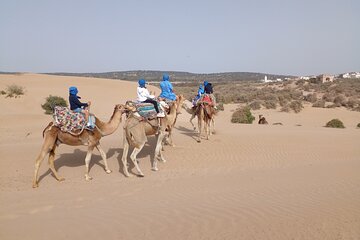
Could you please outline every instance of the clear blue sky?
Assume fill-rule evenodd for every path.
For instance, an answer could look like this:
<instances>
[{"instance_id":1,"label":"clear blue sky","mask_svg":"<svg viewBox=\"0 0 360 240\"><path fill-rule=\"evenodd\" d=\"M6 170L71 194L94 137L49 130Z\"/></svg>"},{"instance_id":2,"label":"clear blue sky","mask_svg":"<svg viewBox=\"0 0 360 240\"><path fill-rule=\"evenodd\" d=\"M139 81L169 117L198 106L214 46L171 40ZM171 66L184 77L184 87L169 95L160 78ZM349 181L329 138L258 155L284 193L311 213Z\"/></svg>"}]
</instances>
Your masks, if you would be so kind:
<instances>
[{"instance_id":1,"label":"clear blue sky","mask_svg":"<svg viewBox=\"0 0 360 240\"><path fill-rule=\"evenodd\" d=\"M105 0L101 1L77 0L0 0L0 71L45 72L96 72L138 70L186 71L200 73L242 71L302 75L325 73L340 73L348 71L360 71L360 0L299 0L269 1L217 0L150 0L146 1L128 0Z\"/></svg>"}]
</instances>

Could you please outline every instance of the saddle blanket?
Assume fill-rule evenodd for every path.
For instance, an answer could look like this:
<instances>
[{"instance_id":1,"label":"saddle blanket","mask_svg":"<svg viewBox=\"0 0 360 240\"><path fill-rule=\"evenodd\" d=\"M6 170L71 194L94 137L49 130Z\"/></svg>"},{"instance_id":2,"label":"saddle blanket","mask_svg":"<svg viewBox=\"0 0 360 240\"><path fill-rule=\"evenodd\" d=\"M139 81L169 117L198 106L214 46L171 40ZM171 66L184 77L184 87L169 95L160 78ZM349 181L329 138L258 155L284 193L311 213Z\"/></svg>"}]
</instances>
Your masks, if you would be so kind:
<instances>
[{"instance_id":1,"label":"saddle blanket","mask_svg":"<svg viewBox=\"0 0 360 240\"><path fill-rule=\"evenodd\" d=\"M59 106L55 106L54 108L54 112L53 116L54 120L54 125L60 128L61 131L70 133L74 134L76 132L85 128L86 120L85 121L85 116L81 113L77 113L72 111L66 107Z\"/></svg>"},{"instance_id":2,"label":"saddle blanket","mask_svg":"<svg viewBox=\"0 0 360 240\"><path fill-rule=\"evenodd\" d=\"M135 104L138 114L139 112L139 115L145 118L156 118L157 113L155 109L153 104L149 103L137 103Z\"/></svg>"}]
</instances>

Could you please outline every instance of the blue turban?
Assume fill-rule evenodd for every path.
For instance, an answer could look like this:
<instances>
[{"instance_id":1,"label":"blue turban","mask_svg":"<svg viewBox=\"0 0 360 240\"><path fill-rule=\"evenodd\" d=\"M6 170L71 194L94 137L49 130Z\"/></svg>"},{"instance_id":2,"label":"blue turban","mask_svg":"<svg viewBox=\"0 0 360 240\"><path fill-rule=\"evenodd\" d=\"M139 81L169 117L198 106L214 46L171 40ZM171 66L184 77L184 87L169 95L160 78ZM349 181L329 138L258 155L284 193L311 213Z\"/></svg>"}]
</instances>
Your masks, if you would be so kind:
<instances>
[{"instance_id":1,"label":"blue turban","mask_svg":"<svg viewBox=\"0 0 360 240\"><path fill-rule=\"evenodd\" d=\"M169 81L170 79L169 75L165 74L163 74L163 81Z\"/></svg>"},{"instance_id":2,"label":"blue turban","mask_svg":"<svg viewBox=\"0 0 360 240\"><path fill-rule=\"evenodd\" d=\"M208 81L204 81L204 88L208 83Z\"/></svg>"},{"instance_id":3,"label":"blue turban","mask_svg":"<svg viewBox=\"0 0 360 240\"><path fill-rule=\"evenodd\" d=\"M77 87L73 86L72 86L70 87L69 88L69 92L71 95L75 95L79 92L78 91Z\"/></svg>"},{"instance_id":4,"label":"blue turban","mask_svg":"<svg viewBox=\"0 0 360 240\"><path fill-rule=\"evenodd\" d=\"M145 79L140 79L138 82L139 86L143 88L144 88L146 83Z\"/></svg>"}]
</instances>

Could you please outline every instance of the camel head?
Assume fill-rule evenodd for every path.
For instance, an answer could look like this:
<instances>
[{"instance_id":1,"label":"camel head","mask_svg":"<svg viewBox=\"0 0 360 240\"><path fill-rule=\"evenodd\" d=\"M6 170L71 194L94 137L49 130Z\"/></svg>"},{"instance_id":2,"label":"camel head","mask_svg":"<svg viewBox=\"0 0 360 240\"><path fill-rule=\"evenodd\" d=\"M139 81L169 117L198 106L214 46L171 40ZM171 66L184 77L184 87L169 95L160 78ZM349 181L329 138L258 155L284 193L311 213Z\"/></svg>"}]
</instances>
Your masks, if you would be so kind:
<instances>
[{"instance_id":1,"label":"camel head","mask_svg":"<svg viewBox=\"0 0 360 240\"><path fill-rule=\"evenodd\" d=\"M176 114L181 114L181 110L183 106L185 99L186 98L182 95L178 95L176 100L177 108Z\"/></svg>"}]
</instances>

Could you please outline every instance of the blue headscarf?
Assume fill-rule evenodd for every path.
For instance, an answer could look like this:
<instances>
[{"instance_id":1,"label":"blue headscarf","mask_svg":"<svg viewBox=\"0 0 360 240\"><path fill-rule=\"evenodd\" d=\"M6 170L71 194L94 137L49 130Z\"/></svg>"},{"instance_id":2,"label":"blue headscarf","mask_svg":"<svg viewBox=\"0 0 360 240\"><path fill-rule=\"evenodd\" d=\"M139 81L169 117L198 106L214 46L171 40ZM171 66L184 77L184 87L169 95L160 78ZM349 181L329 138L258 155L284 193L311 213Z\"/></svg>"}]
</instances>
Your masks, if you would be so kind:
<instances>
[{"instance_id":1,"label":"blue headscarf","mask_svg":"<svg viewBox=\"0 0 360 240\"><path fill-rule=\"evenodd\" d=\"M73 86L72 86L70 87L69 88L69 92L71 95L75 95L79 92L78 91L77 87Z\"/></svg>"},{"instance_id":2,"label":"blue headscarf","mask_svg":"<svg viewBox=\"0 0 360 240\"><path fill-rule=\"evenodd\" d=\"M165 74L163 74L163 81L169 81L170 79L169 75Z\"/></svg>"},{"instance_id":3,"label":"blue headscarf","mask_svg":"<svg viewBox=\"0 0 360 240\"><path fill-rule=\"evenodd\" d=\"M208 81L204 81L204 88L208 83Z\"/></svg>"},{"instance_id":4,"label":"blue headscarf","mask_svg":"<svg viewBox=\"0 0 360 240\"><path fill-rule=\"evenodd\" d=\"M139 86L143 88L145 88L146 81L144 80L146 79L140 79L138 82Z\"/></svg>"}]
</instances>

